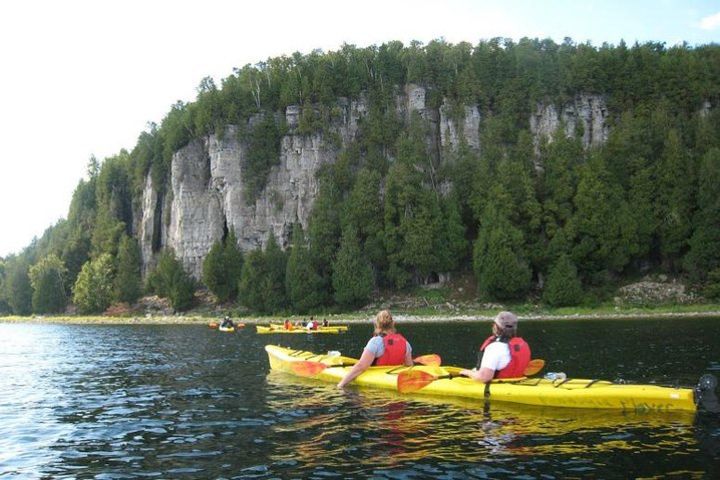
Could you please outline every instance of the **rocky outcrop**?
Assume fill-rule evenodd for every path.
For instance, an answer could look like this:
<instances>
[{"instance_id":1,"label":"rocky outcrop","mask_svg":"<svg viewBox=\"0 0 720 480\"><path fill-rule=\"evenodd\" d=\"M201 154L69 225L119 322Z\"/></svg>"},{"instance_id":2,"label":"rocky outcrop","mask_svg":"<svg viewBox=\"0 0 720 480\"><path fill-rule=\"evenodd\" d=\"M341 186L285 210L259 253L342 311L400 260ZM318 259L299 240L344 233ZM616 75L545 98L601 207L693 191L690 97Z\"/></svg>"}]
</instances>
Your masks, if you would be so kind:
<instances>
[{"instance_id":1,"label":"rocky outcrop","mask_svg":"<svg viewBox=\"0 0 720 480\"><path fill-rule=\"evenodd\" d=\"M541 102L537 104L535 112L530 116L530 129L533 135L536 149L544 138L551 142L553 137L559 130L569 137L574 137L578 132L578 128L582 127L582 143L585 148L600 146L607 141L609 130L607 121L608 111L604 98L597 95L577 95L575 99L559 108L554 104Z\"/></svg>"},{"instance_id":2,"label":"rocky outcrop","mask_svg":"<svg viewBox=\"0 0 720 480\"><path fill-rule=\"evenodd\" d=\"M174 154L172 160L170 182L161 188L147 178L138 220L135 227L142 253L144 274L154 265L158 253L164 248L172 248L187 270L198 279L201 275L202 262L214 243L233 230L238 238L239 247L245 251L264 246L271 231L283 246L287 245L293 224L298 223L306 230L319 185L316 174L322 165L335 162L340 151L357 137L363 117L368 114L368 100L364 95L356 99L338 99L331 124L325 131L331 133L327 137L321 133L303 135L298 133L301 111L296 105L287 107L284 118L289 131L281 140L278 162L268 174L265 187L252 202L247 203L244 178L244 167L247 163L248 145L239 137L237 126L227 126L222 133L195 140ZM416 113L427 125L427 139L428 151L436 165L445 160L444 155L464 143L476 151L481 149L482 113L476 105L456 106L444 101L440 108L430 108L426 102L426 88L416 85L408 85L395 96L396 116L407 123ZM566 135L574 135L580 124L583 129L583 143L587 146L599 145L607 139L606 110L603 98L595 96L579 96L571 103L560 108L549 104L539 104L536 112L529 120L537 145L543 137L551 138L561 125ZM250 119L246 128L252 129L257 119Z\"/></svg>"},{"instance_id":3,"label":"rocky outcrop","mask_svg":"<svg viewBox=\"0 0 720 480\"><path fill-rule=\"evenodd\" d=\"M440 123L439 127L440 131L441 146L444 148L457 149L463 140L470 147L475 150L480 150L480 128L481 116L477 105L456 107L451 106L449 102L445 101L440 109ZM459 116L455 111L459 108L462 112Z\"/></svg>"}]
</instances>

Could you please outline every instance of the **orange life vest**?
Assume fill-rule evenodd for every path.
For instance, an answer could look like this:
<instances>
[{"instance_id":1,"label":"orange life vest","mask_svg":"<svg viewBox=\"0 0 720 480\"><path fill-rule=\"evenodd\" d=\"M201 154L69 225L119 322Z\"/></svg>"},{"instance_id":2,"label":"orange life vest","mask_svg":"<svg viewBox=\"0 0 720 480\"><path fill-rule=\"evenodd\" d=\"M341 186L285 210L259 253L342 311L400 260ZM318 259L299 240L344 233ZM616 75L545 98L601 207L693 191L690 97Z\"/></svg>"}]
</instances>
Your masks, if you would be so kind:
<instances>
[{"instance_id":1,"label":"orange life vest","mask_svg":"<svg viewBox=\"0 0 720 480\"><path fill-rule=\"evenodd\" d=\"M393 333L391 334L383 335L384 351L383 355L375 359L374 364L378 366L389 365L403 365L405 361L407 342L405 338L400 333Z\"/></svg>"},{"instance_id":2,"label":"orange life vest","mask_svg":"<svg viewBox=\"0 0 720 480\"><path fill-rule=\"evenodd\" d=\"M529 345L520 337L513 337L507 342L510 352L511 359L508 365L495 373L495 378L516 378L524 376L524 371L528 364L531 358L531 351ZM496 341L500 341L497 336L493 335L485 340L480 349L481 352L490 344Z\"/></svg>"}]
</instances>

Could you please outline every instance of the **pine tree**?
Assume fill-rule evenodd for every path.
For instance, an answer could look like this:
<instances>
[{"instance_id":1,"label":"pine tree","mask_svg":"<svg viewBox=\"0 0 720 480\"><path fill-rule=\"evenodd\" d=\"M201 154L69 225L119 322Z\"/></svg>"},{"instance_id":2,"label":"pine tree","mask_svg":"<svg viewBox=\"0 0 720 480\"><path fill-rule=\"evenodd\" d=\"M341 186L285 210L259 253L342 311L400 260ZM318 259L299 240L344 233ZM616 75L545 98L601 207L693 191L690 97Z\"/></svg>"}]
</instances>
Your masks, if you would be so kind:
<instances>
[{"instance_id":1,"label":"pine tree","mask_svg":"<svg viewBox=\"0 0 720 480\"><path fill-rule=\"evenodd\" d=\"M265 276L265 262L262 250L258 249L247 253L244 260L239 283L239 301L244 305L252 310L259 312L265 311L265 301L262 288L262 284Z\"/></svg>"},{"instance_id":2,"label":"pine tree","mask_svg":"<svg viewBox=\"0 0 720 480\"><path fill-rule=\"evenodd\" d=\"M114 273L113 260L110 254L101 254L97 259L86 262L83 266L78 276L74 287L73 302L78 308L79 312L84 314L101 313L109 307L112 301L113 295L113 281Z\"/></svg>"},{"instance_id":3,"label":"pine tree","mask_svg":"<svg viewBox=\"0 0 720 480\"><path fill-rule=\"evenodd\" d=\"M530 290L531 272L528 262L524 256L522 232L513 226L500 208L491 203L487 207L474 247L473 262L475 272L481 292L500 300L520 298Z\"/></svg>"},{"instance_id":4,"label":"pine tree","mask_svg":"<svg viewBox=\"0 0 720 480\"><path fill-rule=\"evenodd\" d=\"M685 148L677 131L671 130L667 137L661 159L657 165L658 191L655 209L657 213L659 244L663 262L670 271L674 271L678 262L686 252L687 242L691 234L691 223L693 214L694 172L690 156Z\"/></svg>"},{"instance_id":5,"label":"pine tree","mask_svg":"<svg viewBox=\"0 0 720 480\"><path fill-rule=\"evenodd\" d=\"M158 295L169 299L174 309L178 311L186 310L192 306L194 298L195 285L193 279L184 269L172 250L168 249L161 253L156 269L148 276L148 288Z\"/></svg>"},{"instance_id":6,"label":"pine tree","mask_svg":"<svg viewBox=\"0 0 720 480\"><path fill-rule=\"evenodd\" d=\"M131 304L138 300L142 293L141 264L141 255L139 247L136 240L123 234L120 244L118 253L116 273L115 278L114 297L117 301L124 302Z\"/></svg>"},{"instance_id":7,"label":"pine tree","mask_svg":"<svg viewBox=\"0 0 720 480\"><path fill-rule=\"evenodd\" d=\"M64 283L67 271L61 259L56 254L51 254L43 258L29 269L29 276L31 284L33 288L32 303L33 312L38 313L55 313L62 312L65 308L67 303L66 288Z\"/></svg>"},{"instance_id":8,"label":"pine tree","mask_svg":"<svg viewBox=\"0 0 720 480\"><path fill-rule=\"evenodd\" d=\"M27 262L24 258L18 258L11 262L7 266L6 281L7 301L15 315L29 315L32 310L32 288L28 272L29 268Z\"/></svg>"},{"instance_id":9,"label":"pine tree","mask_svg":"<svg viewBox=\"0 0 720 480\"><path fill-rule=\"evenodd\" d=\"M224 252L223 243L219 240L214 243L203 261L202 278L204 283L208 288L217 298L221 302L227 301L230 297L230 286L227 282L227 276L225 275Z\"/></svg>"},{"instance_id":10,"label":"pine tree","mask_svg":"<svg viewBox=\"0 0 720 480\"><path fill-rule=\"evenodd\" d=\"M577 273L577 269L567 254L562 254L551 269L544 287L542 298L544 302L551 306L557 307L577 305L582 300L582 286Z\"/></svg>"},{"instance_id":11,"label":"pine tree","mask_svg":"<svg viewBox=\"0 0 720 480\"><path fill-rule=\"evenodd\" d=\"M578 266L581 274L597 275L598 282L602 280L607 272L620 272L628 263L637 250L637 229L619 186L610 175L601 156L595 155L582 169L575 199L575 212L567 226L567 231L573 242L572 258Z\"/></svg>"},{"instance_id":12,"label":"pine tree","mask_svg":"<svg viewBox=\"0 0 720 480\"><path fill-rule=\"evenodd\" d=\"M292 245L287 264L285 282L288 300L294 311L301 313L307 313L322 305L324 299L321 293L323 288L323 282L313 267L308 247L306 243L304 234L301 224L296 224L293 229Z\"/></svg>"},{"instance_id":13,"label":"pine tree","mask_svg":"<svg viewBox=\"0 0 720 480\"><path fill-rule=\"evenodd\" d=\"M684 266L694 281L705 281L709 272L720 269L720 195L718 195L718 185L720 185L720 148L712 148L702 158L698 177L699 181L697 200L697 211L693 219L693 232L689 242L690 249L685 259Z\"/></svg>"},{"instance_id":14,"label":"pine tree","mask_svg":"<svg viewBox=\"0 0 720 480\"><path fill-rule=\"evenodd\" d=\"M272 232L271 231L264 252L265 268L266 266L265 275L261 283L264 297L264 310L269 313L279 313L287 306L287 298L285 290L285 277L287 266L287 258L285 254L279 246Z\"/></svg>"},{"instance_id":15,"label":"pine tree","mask_svg":"<svg viewBox=\"0 0 720 480\"><path fill-rule=\"evenodd\" d=\"M364 257L361 251L356 232L351 226L343 234L337 257L333 265L333 273L332 280L334 291L334 299L340 305L347 307L362 306L369 298L373 289L373 280L372 269L369 263Z\"/></svg>"}]
</instances>

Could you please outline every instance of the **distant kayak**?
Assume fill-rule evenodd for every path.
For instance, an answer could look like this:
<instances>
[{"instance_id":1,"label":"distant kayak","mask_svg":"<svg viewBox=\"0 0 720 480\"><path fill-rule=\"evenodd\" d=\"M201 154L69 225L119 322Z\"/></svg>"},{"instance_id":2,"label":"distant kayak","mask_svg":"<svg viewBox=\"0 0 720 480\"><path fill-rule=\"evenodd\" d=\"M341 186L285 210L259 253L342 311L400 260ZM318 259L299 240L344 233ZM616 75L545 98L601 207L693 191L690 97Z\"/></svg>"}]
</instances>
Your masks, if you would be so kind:
<instances>
[{"instance_id":1,"label":"distant kayak","mask_svg":"<svg viewBox=\"0 0 720 480\"><path fill-rule=\"evenodd\" d=\"M325 326L319 325L317 329L336 329L340 331L347 331L348 327L347 325L331 325ZM286 330L284 324L272 324L272 323L268 326L273 329ZM300 326L292 325L292 330L298 329L307 330L306 325Z\"/></svg>"},{"instance_id":2,"label":"distant kayak","mask_svg":"<svg viewBox=\"0 0 720 480\"><path fill-rule=\"evenodd\" d=\"M343 333L347 330L347 326L327 327L319 327L316 330L308 329L304 327L294 327L291 329L286 329L282 326L262 326L258 325L256 328L258 334L336 334Z\"/></svg>"},{"instance_id":3,"label":"distant kayak","mask_svg":"<svg viewBox=\"0 0 720 480\"><path fill-rule=\"evenodd\" d=\"M497 380L484 384L459 375L460 367L449 367L416 365L412 367L400 366L370 367L355 379L353 385L400 391L401 376L409 382L416 381L415 387L408 390L418 394L469 399L480 402L499 401L542 406L619 410L639 412L697 411L697 401L702 395L702 379L697 388L679 388L645 384L619 384L605 380L567 378L560 380L524 377L515 379ZM291 349L267 344L266 349L271 369L328 382L337 383L356 363L357 359L337 355L337 351L327 355ZM714 395L715 384L711 384L708 395Z\"/></svg>"},{"instance_id":4,"label":"distant kayak","mask_svg":"<svg viewBox=\"0 0 720 480\"><path fill-rule=\"evenodd\" d=\"M224 327L223 326L219 326L218 329L219 331L224 332L233 332L235 331L235 327L234 326Z\"/></svg>"}]
</instances>

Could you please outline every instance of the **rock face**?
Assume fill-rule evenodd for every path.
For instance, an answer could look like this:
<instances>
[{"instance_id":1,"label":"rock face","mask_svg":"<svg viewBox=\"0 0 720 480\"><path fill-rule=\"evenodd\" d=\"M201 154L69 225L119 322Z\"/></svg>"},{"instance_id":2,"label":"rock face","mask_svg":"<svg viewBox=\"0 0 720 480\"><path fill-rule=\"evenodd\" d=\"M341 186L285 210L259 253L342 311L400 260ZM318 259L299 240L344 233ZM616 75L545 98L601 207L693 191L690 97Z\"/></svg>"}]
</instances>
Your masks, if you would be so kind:
<instances>
[{"instance_id":1,"label":"rock face","mask_svg":"<svg viewBox=\"0 0 720 480\"><path fill-rule=\"evenodd\" d=\"M368 100L362 96L356 100L339 99L337 105L339 113L328 129L332 136L340 138L340 145L320 134L302 135L297 132L301 110L296 106L286 107L285 121L289 129L281 141L278 165L271 168L265 187L252 203L247 204L243 170L247 160L248 145L239 139L237 126L227 126L222 135L215 134L195 140L174 154L171 167L171 178L165 189L157 187L148 175L136 226L136 233L140 244L145 275L153 266L162 248L172 248L187 270L196 278L200 278L203 260L214 243L234 229L240 248L245 251L264 246L271 231L281 246L287 246L293 223L300 223L306 230L318 189L317 172L322 165L335 162L341 149L356 138L362 122L368 111ZM396 115L407 123L416 112L428 125L428 153L438 162L444 161L445 152L454 150L463 142L479 152L483 116L476 105L452 106L446 100L439 109L429 108L426 103L426 89L416 85L408 85L396 95ZM560 125L564 125L566 135L573 135L579 123L583 124L583 141L586 146L599 145L607 138L606 109L601 97L580 96L571 104L559 108L541 103L529 122L537 144L543 136L551 137ZM251 129L255 119L251 119L248 124Z\"/></svg>"},{"instance_id":2,"label":"rock face","mask_svg":"<svg viewBox=\"0 0 720 480\"><path fill-rule=\"evenodd\" d=\"M571 137L576 135L578 128L582 125L582 143L585 148L600 146L606 142L609 132L607 121L608 111L604 98L596 95L578 95L575 99L559 108L553 104L538 103L535 112L530 118L530 129L534 137L536 148L544 137L550 141L560 128L566 136Z\"/></svg>"}]
</instances>

